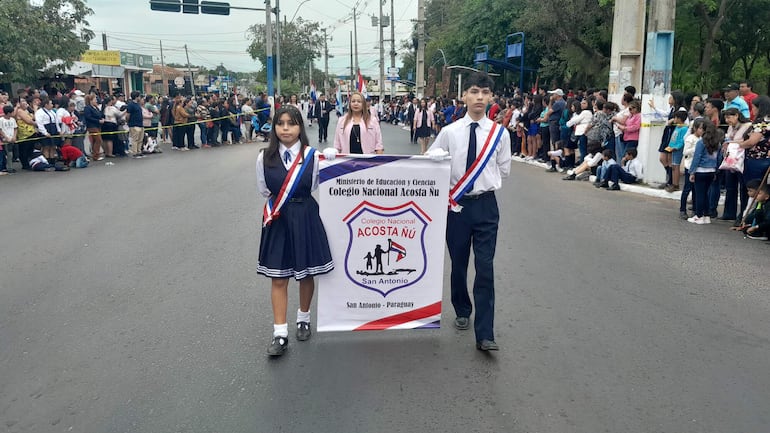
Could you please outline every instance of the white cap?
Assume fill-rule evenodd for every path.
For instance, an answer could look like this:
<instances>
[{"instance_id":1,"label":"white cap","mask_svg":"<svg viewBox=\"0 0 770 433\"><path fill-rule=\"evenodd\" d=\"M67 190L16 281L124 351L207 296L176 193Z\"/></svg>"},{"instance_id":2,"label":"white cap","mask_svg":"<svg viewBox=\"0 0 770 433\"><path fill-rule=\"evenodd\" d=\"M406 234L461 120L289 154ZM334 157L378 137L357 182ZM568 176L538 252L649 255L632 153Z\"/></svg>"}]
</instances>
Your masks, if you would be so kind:
<instances>
[{"instance_id":1,"label":"white cap","mask_svg":"<svg viewBox=\"0 0 770 433\"><path fill-rule=\"evenodd\" d=\"M560 96L564 96L564 93L562 89L558 88L556 89L547 93L552 94L556 94Z\"/></svg>"},{"instance_id":2,"label":"white cap","mask_svg":"<svg viewBox=\"0 0 770 433\"><path fill-rule=\"evenodd\" d=\"M74 94L78 96L82 96L86 95L80 90L78 89L74 91Z\"/></svg>"}]
</instances>

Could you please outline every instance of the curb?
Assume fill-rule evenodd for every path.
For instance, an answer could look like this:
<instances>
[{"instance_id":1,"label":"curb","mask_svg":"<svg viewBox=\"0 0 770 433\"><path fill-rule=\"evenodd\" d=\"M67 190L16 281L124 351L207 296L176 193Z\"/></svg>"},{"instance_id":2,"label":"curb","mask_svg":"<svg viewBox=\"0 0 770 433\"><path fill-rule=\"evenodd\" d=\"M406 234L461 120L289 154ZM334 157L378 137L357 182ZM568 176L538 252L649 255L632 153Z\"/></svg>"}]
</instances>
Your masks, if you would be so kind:
<instances>
[{"instance_id":1,"label":"curb","mask_svg":"<svg viewBox=\"0 0 770 433\"><path fill-rule=\"evenodd\" d=\"M670 193L664 190L651 187L652 186L626 184L621 182L620 185L621 191L636 193L658 198L673 200L680 200L681 195L681 191L678 191ZM513 162L536 166L541 168L546 169L551 165L539 162L535 160L529 161L525 161L521 156L512 156L512 162ZM596 180L596 176L592 175L590 177L590 182L594 182ZM720 203L721 205L722 198L720 198Z\"/></svg>"}]
</instances>

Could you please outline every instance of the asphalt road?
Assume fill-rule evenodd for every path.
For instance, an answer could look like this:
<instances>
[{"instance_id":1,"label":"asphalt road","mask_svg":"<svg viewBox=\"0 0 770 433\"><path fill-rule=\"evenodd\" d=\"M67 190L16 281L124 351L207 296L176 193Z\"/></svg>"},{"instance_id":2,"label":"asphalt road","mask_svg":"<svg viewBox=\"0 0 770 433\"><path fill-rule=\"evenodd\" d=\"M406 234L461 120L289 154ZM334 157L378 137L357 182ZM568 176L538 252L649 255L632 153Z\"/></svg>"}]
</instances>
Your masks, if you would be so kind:
<instances>
[{"instance_id":1,"label":"asphalt road","mask_svg":"<svg viewBox=\"0 0 770 433\"><path fill-rule=\"evenodd\" d=\"M0 178L2 217L0 296L0 432L227 432L551 432L605 432L769 432L770 287L766 265L770 244L743 239L720 224L698 226L680 221L673 201L595 189L586 182L565 182L534 167L516 163L498 196L502 217L496 260L498 354L488 355L475 350L472 331L456 331L447 289L441 330L316 334L306 343L291 341L289 352L279 360L268 359L264 352L272 332L268 280L255 274L262 200L255 193L254 163L260 145L242 144L223 148L176 152L63 173L21 173ZM386 148L393 153L414 152L406 131L384 124ZM290 306L298 303L295 283L290 289Z\"/></svg>"}]
</instances>

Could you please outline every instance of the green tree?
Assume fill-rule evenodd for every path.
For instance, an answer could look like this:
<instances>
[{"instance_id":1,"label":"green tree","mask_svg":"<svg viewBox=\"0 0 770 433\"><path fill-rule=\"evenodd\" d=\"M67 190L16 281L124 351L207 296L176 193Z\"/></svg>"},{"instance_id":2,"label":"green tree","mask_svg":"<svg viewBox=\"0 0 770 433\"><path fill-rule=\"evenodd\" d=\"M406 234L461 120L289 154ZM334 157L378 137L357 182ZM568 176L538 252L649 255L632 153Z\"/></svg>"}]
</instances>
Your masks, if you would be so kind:
<instances>
[{"instance_id":1,"label":"green tree","mask_svg":"<svg viewBox=\"0 0 770 433\"><path fill-rule=\"evenodd\" d=\"M0 69L3 73L0 79L6 82L31 82L38 78L41 70L61 68L61 64L49 66L53 61L61 61L65 67L71 66L88 48L88 42L95 35L88 28L87 16L94 12L86 5L84 0L45 0L39 5L33 5L27 0L1 0L0 10Z\"/></svg>"},{"instance_id":2,"label":"green tree","mask_svg":"<svg viewBox=\"0 0 770 433\"><path fill-rule=\"evenodd\" d=\"M302 76L306 76L308 61L320 58L324 42L319 23L304 20L300 17L293 21L281 26L281 77L294 81L299 81ZM256 24L249 28L249 35L251 41L247 51L253 59L260 61L263 65L267 64L266 55L265 24Z\"/></svg>"}]
</instances>

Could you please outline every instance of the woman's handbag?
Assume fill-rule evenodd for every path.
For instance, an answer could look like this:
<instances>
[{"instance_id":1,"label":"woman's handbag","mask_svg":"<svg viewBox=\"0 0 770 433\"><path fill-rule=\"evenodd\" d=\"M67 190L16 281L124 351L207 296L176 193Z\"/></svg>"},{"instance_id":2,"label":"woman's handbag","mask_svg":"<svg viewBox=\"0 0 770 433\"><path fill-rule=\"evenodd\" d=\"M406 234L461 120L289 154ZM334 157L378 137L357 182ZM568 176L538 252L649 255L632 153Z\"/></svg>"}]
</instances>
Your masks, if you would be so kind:
<instances>
[{"instance_id":1,"label":"woman's handbag","mask_svg":"<svg viewBox=\"0 0 770 433\"><path fill-rule=\"evenodd\" d=\"M743 174L745 157L745 150L737 143L732 142L727 145L727 150L724 158L719 168L719 169Z\"/></svg>"}]
</instances>

